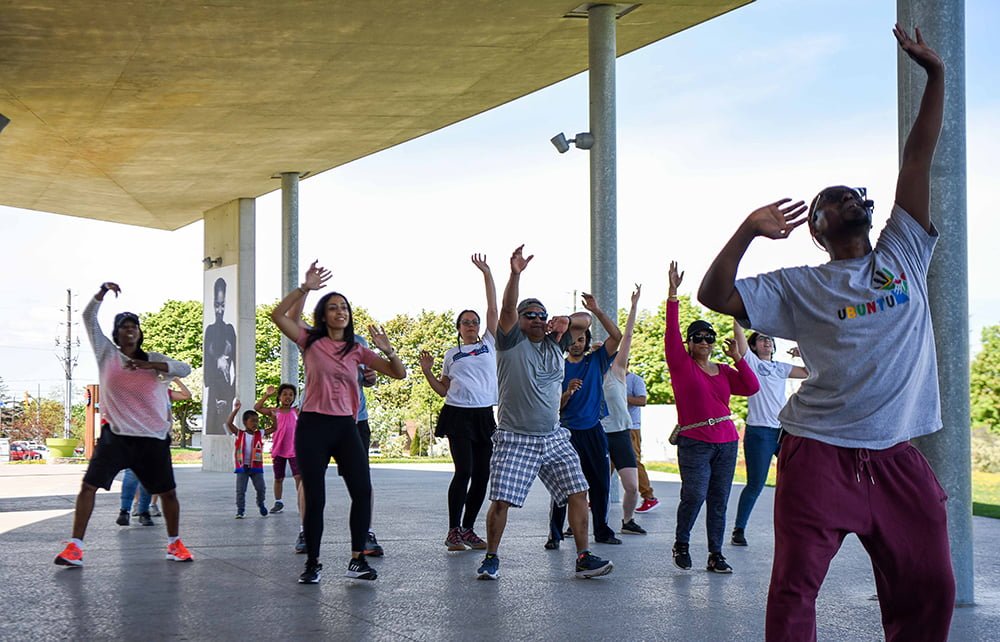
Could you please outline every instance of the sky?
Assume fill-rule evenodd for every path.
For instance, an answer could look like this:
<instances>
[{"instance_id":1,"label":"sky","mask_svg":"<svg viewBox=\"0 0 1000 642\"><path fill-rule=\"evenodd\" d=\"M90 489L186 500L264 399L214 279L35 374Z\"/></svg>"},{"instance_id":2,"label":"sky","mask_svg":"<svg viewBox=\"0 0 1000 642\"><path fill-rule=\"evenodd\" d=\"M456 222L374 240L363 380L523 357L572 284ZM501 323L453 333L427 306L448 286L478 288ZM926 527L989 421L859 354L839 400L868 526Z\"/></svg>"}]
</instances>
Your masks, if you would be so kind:
<instances>
[{"instance_id":1,"label":"sky","mask_svg":"<svg viewBox=\"0 0 1000 642\"><path fill-rule=\"evenodd\" d=\"M760 0L753 4L622 57L618 62L618 303L625 307L634 282L643 284L642 309L654 310L665 295L669 260L677 260L686 275L680 294L693 294L711 260L750 210L783 197L807 200L830 184L864 185L875 202L875 229L880 229L890 211L897 167L895 2L862 0ZM384 321L399 313L485 307L482 279L468 257L485 252L502 291L511 252L520 243L535 257L522 277L521 294L541 298L553 313L572 310L574 291L589 291L589 153L574 148L560 156L547 141L560 130L570 136L588 129L587 74L582 74L447 128L302 181L300 189L300 263L303 270L313 258L333 271L331 286ZM15 398L27 391L61 399L63 376L54 339L65 334L66 289L74 291L73 333L80 334L79 312L103 280L118 281L123 297L105 303L101 319L107 326L116 311L153 312L169 299L202 300L202 223L170 232L0 207L0 225L5 232L0 261L0 375ZM982 326L1000 323L1000 294L991 277L1000 221L993 213L1000 191L994 167L1000 152L1000 56L988 26L1000 22L1000 3L990 0L966 1L966 79L970 342L975 353ZM270 302L280 297L280 190L257 199L257 303ZM740 268L742 277L785 266L819 264L827 258L801 230L782 242L755 241ZM74 377L77 387L96 381L96 363L84 339Z\"/></svg>"}]
</instances>

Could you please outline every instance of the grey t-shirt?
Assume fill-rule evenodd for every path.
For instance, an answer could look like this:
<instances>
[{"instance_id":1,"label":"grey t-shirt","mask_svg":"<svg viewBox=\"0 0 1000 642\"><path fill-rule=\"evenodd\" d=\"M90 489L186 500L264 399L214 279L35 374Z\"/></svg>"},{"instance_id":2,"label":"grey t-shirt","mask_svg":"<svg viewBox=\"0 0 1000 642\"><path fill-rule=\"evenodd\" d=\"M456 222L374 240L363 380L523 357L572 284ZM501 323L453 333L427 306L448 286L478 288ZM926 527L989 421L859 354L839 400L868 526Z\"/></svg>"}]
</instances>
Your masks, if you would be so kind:
<instances>
[{"instance_id":1,"label":"grey t-shirt","mask_svg":"<svg viewBox=\"0 0 1000 642\"><path fill-rule=\"evenodd\" d=\"M497 428L521 434L544 435L551 434L559 426L559 410L564 370L563 344L569 346L569 332L564 333L560 344L548 336L538 343L532 343L522 332L516 323L509 333L505 333L499 328L497 333L498 419Z\"/></svg>"},{"instance_id":2,"label":"grey t-shirt","mask_svg":"<svg viewBox=\"0 0 1000 642\"><path fill-rule=\"evenodd\" d=\"M811 374L778 415L783 428L792 434L843 447L882 449L942 428L935 349L925 277L938 234L936 229L929 233L896 204L872 252L863 257L828 262L822 266L784 269L735 282L750 318L740 320L743 325L771 335L798 342L803 361Z\"/></svg>"}]
</instances>

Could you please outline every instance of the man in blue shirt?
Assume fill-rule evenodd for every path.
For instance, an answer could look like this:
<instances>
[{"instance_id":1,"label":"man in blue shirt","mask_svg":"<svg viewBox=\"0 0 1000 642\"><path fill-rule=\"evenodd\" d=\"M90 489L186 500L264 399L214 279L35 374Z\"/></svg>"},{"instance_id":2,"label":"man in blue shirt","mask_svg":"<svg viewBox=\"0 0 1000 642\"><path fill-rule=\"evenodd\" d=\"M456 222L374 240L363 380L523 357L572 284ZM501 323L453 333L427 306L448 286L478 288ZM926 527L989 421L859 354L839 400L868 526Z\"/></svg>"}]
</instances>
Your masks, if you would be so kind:
<instances>
[{"instance_id":1,"label":"man in blue shirt","mask_svg":"<svg viewBox=\"0 0 1000 642\"><path fill-rule=\"evenodd\" d=\"M589 330L576 338L570 346L566 357L560 415L560 424L570 430L572 444L580 457L582 469L590 487L589 494L595 542L609 544L622 544L607 523L610 483L610 467L606 434L599 420L608 414L603 394L603 380L623 335L617 326L598 305L592 294L583 293L583 307L596 317L609 336L600 348L590 351L591 335ZM553 503L550 515L550 536L544 547L549 550L556 550L563 537L562 532L566 509Z\"/></svg>"}]
</instances>

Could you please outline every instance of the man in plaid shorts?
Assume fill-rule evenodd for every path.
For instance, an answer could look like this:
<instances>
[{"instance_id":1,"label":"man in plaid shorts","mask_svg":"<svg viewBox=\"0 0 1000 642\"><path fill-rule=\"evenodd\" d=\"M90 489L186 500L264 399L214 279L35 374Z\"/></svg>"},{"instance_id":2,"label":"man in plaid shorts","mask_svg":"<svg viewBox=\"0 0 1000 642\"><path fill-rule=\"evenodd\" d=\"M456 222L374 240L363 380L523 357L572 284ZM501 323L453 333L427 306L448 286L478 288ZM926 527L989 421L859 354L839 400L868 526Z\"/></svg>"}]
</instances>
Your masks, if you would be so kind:
<instances>
[{"instance_id":1,"label":"man in plaid shorts","mask_svg":"<svg viewBox=\"0 0 1000 642\"><path fill-rule=\"evenodd\" d=\"M578 456L569 439L569 431L559 426L559 410L564 372L564 351L574 339L590 327L590 315L584 312L548 319L547 311L540 301L530 298L518 303L520 274L534 256L522 257L523 245L514 250L510 260L511 272L503 297L496 343L499 397L497 429L493 437L494 448L490 468L490 506L487 516L487 553L478 570L478 579L493 580L499 577L498 548L506 525L508 508L522 506L535 477L539 477L557 504L568 504L568 514L578 553L575 569L577 578L590 578L611 573L613 564L593 555L588 551L587 485Z\"/></svg>"}]
</instances>

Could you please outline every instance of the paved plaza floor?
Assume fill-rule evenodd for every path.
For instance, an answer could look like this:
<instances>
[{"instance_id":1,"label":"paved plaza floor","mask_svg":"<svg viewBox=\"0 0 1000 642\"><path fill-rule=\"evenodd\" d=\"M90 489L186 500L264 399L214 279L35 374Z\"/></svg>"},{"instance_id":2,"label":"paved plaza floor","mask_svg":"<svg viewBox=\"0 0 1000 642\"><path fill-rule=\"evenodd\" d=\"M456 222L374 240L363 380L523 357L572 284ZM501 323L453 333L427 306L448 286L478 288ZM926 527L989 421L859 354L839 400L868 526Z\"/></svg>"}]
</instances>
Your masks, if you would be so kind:
<instances>
[{"instance_id":1,"label":"paved plaza floor","mask_svg":"<svg viewBox=\"0 0 1000 642\"><path fill-rule=\"evenodd\" d=\"M343 578L349 555L346 493L334 467L329 471L321 585L298 585L304 557L293 553L298 513L290 506L283 514L235 520L234 475L184 467L175 470L182 509L181 536L196 558L190 565L166 561L162 518L152 527L116 525L118 492L99 492L86 540L84 569L59 568L51 563L70 531L73 502L84 468L71 465L0 465L0 640L280 640L762 640L765 602L772 554L771 489L765 489L747 532L750 547L724 550L736 573L726 577L705 572L705 535L703 515L692 532L693 571L680 571L670 562L678 484L665 474L653 483L663 508L635 519L650 532L645 536L622 536L623 546L593 545L594 553L614 560L614 573L594 580L574 580L572 545L553 552L542 550L547 531L548 497L537 482L522 510L512 510L501 550L501 577L497 582L477 581L474 574L483 554L478 551L449 553L443 544L447 523L445 499L451 473L443 466L374 466L375 528L387 555L371 562L380 575L374 583ZM817 603L820 640L879 640L882 635L871 567L857 539L851 536L835 560ZM952 640L999 640L1000 632L1000 521L975 518L977 606L955 610ZM730 524L741 486L734 487L730 503ZM476 530L484 536L484 510ZM612 506L612 516L620 520L619 504Z\"/></svg>"}]
</instances>

